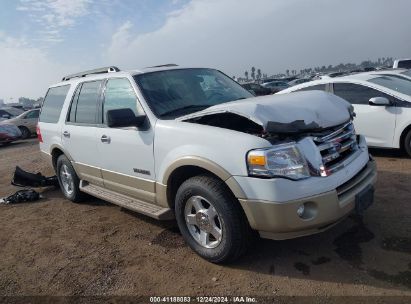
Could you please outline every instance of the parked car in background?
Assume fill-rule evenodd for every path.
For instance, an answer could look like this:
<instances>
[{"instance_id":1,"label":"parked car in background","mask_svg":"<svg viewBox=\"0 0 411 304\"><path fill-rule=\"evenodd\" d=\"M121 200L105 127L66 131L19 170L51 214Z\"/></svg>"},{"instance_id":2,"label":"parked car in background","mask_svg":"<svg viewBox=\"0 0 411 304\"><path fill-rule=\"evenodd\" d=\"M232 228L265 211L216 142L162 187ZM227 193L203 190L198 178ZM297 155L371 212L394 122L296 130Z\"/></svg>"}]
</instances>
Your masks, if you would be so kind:
<instances>
[{"instance_id":1,"label":"parked car in background","mask_svg":"<svg viewBox=\"0 0 411 304\"><path fill-rule=\"evenodd\" d=\"M389 68L391 69L385 69L379 70L374 72L375 75L391 75L397 77L404 78L410 80L411 80L411 70L409 69L393 69Z\"/></svg>"},{"instance_id":2,"label":"parked car in background","mask_svg":"<svg viewBox=\"0 0 411 304\"><path fill-rule=\"evenodd\" d=\"M260 96L272 94L272 90L268 88L266 88L258 84L254 83L245 83L247 84L242 84L242 88L243 87L254 94L256 96Z\"/></svg>"},{"instance_id":3,"label":"parked car in background","mask_svg":"<svg viewBox=\"0 0 411 304\"><path fill-rule=\"evenodd\" d=\"M277 81L285 82L287 83L296 79L297 79L297 76L287 76L289 77L273 78L266 78L261 80L260 84L262 85L270 82Z\"/></svg>"},{"instance_id":4,"label":"parked car in background","mask_svg":"<svg viewBox=\"0 0 411 304\"><path fill-rule=\"evenodd\" d=\"M12 107L3 107L1 108L0 109L0 121L5 120L16 117L17 116L23 113L25 111Z\"/></svg>"},{"instance_id":5,"label":"parked car in background","mask_svg":"<svg viewBox=\"0 0 411 304\"><path fill-rule=\"evenodd\" d=\"M175 218L183 238L192 249L202 257L215 263L233 260L245 252L255 231L267 239L288 239L321 232L333 226L355 211L361 213L372 204L376 174L375 162L370 158L364 137L356 135L352 123L352 107L339 97L323 92L306 92L290 95L256 97L220 71L206 68L184 68L168 65L130 71L121 71L115 67L87 71L64 77L62 81L50 87L44 100L38 126L40 149L48 158L56 172L63 194L72 201L81 201L84 192L121 206L160 220Z\"/></svg>"},{"instance_id":6,"label":"parked car in background","mask_svg":"<svg viewBox=\"0 0 411 304\"><path fill-rule=\"evenodd\" d=\"M400 68L411 69L411 58L406 58L408 59L398 59L394 61L393 68Z\"/></svg>"},{"instance_id":7,"label":"parked car in background","mask_svg":"<svg viewBox=\"0 0 411 304\"><path fill-rule=\"evenodd\" d=\"M21 138L21 133L17 126L13 126L15 125L2 124L1 126L0 124L0 144L8 144Z\"/></svg>"},{"instance_id":8,"label":"parked car in background","mask_svg":"<svg viewBox=\"0 0 411 304\"><path fill-rule=\"evenodd\" d=\"M348 101L353 105L356 115L354 122L357 133L365 135L368 145L372 147L389 148L403 148L411 158L411 80L393 75L385 74L381 74L381 72L366 72L340 77L323 79L305 83L279 92L279 94L283 94L300 91L313 90L320 90L330 92Z\"/></svg>"},{"instance_id":9,"label":"parked car in background","mask_svg":"<svg viewBox=\"0 0 411 304\"><path fill-rule=\"evenodd\" d=\"M36 128L39 116L40 110L41 109L33 109L35 110L30 110L23 113L13 118L0 122L0 126L2 124L6 124L10 125L11 124L17 126L20 130L22 139L25 139L36 133Z\"/></svg>"},{"instance_id":10,"label":"parked car in background","mask_svg":"<svg viewBox=\"0 0 411 304\"><path fill-rule=\"evenodd\" d=\"M291 81L287 83L289 87L299 84L300 84L310 81L310 79L304 78L298 78L300 79L296 79Z\"/></svg>"},{"instance_id":11,"label":"parked car in background","mask_svg":"<svg viewBox=\"0 0 411 304\"><path fill-rule=\"evenodd\" d=\"M270 89L272 93L276 93L280 91L289 87L287 83L288 82L280 81L271 81L273 82L263 83L262 85L263 87L268 88Z\"/></svg>"}]
</instances>

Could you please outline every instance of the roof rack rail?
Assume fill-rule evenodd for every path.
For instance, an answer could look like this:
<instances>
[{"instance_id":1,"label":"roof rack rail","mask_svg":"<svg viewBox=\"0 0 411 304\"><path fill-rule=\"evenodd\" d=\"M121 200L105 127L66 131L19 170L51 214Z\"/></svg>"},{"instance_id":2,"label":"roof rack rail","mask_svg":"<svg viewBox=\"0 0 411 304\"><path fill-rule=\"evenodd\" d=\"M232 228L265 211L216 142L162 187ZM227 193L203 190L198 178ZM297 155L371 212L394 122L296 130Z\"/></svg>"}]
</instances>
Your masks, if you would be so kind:
<instances>
[{"instance_id":1,"label":"roof rack rail","mask_svg":"<svg viewBox=\"0 0 411 304\"><path fill-rule=\"evenodd\" d=\"M121 70L117 67L113 66L108 66L110 67L104 67L96 69L86 71L73 74L66 76L62 78L62 81L66 81L71 79L74 78L79 78L94 74L100 74L114 72L118 72Z\"/></svg>"},{"instance_id":2,"label":"roof rack rail","mask_svg":"<svg viewBox=\"0 0 411 304\"><path fill-rule=\"evenodd\" d=\"M167 64L152 66L146 68L152 68L167 67L171 67L178 66L177 64L171 63L169 64Z\"/></svg>"}]
</instances>

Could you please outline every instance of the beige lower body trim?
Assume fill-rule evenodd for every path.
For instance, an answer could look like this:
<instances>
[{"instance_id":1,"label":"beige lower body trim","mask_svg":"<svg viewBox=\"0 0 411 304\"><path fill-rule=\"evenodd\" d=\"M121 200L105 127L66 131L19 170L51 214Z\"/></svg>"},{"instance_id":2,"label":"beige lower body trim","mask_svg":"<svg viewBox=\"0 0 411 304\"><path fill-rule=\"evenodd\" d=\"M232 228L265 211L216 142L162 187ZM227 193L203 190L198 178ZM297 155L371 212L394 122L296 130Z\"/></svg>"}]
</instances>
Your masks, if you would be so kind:
<instances>
[{"instance_id":1,"label":"beige lower body trim","mask_svg":"<svg viewBox=\"0 0 411 304\"><path fill-rule=\"evenodd\" d=\"M104 187L110 190L134 197L141 200L152 203L155 202L155 182L153 181L131 176L118 173L106 170L101 170L104 183Z\"/></svg>"},{"instance_id":2,"label":"beige lower body trim","mask_svg":"<svg viewBox=\"0 0 411 304\"><path fill-rule=\"evenodd\" d=\"M167 186L160 183L156 183L156 201L157 205L165 207L169 207L170 205L167 198Z\"/></svg>"},{"instance_id":3,"label":"beige lower body trim","mask_svg":"<svg viewBox=\"0 0 411 304\"><path fill-rule=\"evenodd\" d=\"M79 163L73 162L72 163L79 178L92 184L126 195L151 203L155 202L155 182L148 180L118 173Z\"/></svg>"},{"instance_id":4,"label":"beige lower body trim","mask_svg":"<svg viewBox=\"0 0 411 304\"><path fill-rule=\"evenodd\" d=\"M72 164L76 172L80 179L99 186L104 186L103 177L102 179L101 171L99 168L72 161Z\"/></svg>"}]
</instances>

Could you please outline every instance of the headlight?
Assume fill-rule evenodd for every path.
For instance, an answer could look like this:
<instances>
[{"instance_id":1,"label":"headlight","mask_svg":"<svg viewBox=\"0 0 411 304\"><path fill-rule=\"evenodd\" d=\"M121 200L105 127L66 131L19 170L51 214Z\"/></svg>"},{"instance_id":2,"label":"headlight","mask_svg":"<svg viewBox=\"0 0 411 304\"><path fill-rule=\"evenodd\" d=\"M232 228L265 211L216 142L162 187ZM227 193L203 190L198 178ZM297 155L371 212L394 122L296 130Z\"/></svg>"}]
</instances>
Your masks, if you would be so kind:
<instances>
[{"instance_id":1,"label":"headlight","mask_svg":"<svg viewBox=\"0 0 411 304\"><path fill-rule=\"evenodd\" d=\"M284 177L296 180L309 177L310 175L307 163L305 159L295 144L296 143L288 143L286 144L277 145L271 148L265 149L259 149L248 152L247 159L249 175L261 177Z\"/></svg>"}]
</instances>

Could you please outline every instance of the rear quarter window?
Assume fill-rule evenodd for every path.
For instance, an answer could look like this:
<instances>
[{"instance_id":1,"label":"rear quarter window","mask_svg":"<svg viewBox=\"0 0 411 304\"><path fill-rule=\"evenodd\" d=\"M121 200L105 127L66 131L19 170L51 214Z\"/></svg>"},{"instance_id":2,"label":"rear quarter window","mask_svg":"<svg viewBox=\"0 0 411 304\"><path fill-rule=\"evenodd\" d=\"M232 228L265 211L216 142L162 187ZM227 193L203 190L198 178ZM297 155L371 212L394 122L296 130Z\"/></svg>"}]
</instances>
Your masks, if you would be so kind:
<instances>
[{"instance_id":1,"label":"rear quarter window","mask_svg":"<svg viewBox=\"0 0 411 304\"><path fill-rule=\"evenodd\" d=\"M40 122L51 123L57 123L59 119L63 105L67 95L70 85L63 85L65 86L54 87L49 89L44 100L39 120Z\"/></svg>"}]
</instances>

